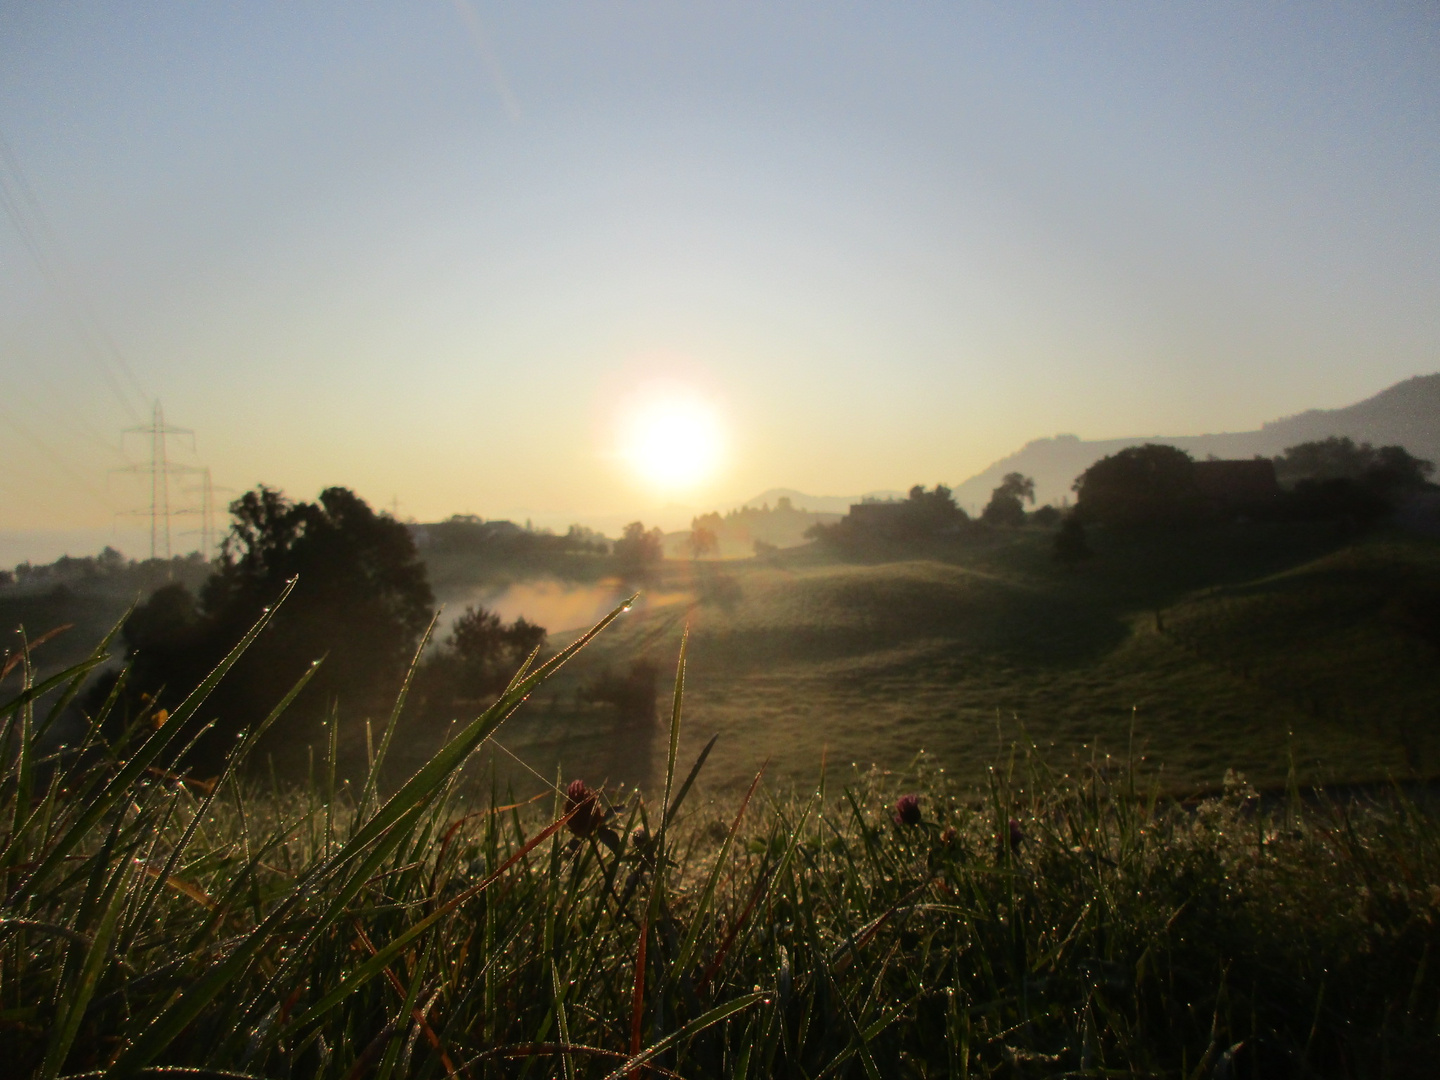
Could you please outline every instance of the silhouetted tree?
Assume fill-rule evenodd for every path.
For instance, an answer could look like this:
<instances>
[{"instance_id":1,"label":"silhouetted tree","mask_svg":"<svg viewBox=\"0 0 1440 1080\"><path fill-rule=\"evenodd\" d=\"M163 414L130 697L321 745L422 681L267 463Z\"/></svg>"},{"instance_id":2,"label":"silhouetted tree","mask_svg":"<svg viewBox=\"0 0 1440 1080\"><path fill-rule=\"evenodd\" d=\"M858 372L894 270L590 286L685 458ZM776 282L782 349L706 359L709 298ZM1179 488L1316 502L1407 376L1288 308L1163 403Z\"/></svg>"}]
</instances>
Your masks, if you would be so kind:
<instances>
[{"instance_id":1,"label":"silhouetted tree","mask_svg":"<svg viewBox=\"0 0 1440 1080\"><path fill-rule=\"evenodd\" d=\"M1025 524L1024 500L1034 504L1034 480L1015 471L1006 475L999 486L993 490L991 498L981 515L981 520L992 525L1018 526Z\"/></svg>"},{"instance_id":2,"label":"silhouetted tree","mask_svg":"<svg viewBox=\"0 0 1440 1080\"><path fill-rule=\"evenodd\" d=\"M345 488L327 488L315 503L289 501L280 492L261 486L231 503L233 523L216 570L203 586L198 605L184 589L161 589L128 620L124 632L132 665L128 688L132 710L146 694L160 707L173 709L277 598L291 578L298 579L294 592L263 633L212 695L198 720L216 718L216 727L196 749L196 768L214 768L239 730L259 721L318 657L327 659L273 736L280 743L306 718L313 719L334 702L344 718L359 722L366 710L386 708L430 618L433 597L408 529L388 515L375 513L363 500Z\"/></svg>"},{"instance_id":3,"label":"silhouetted tree","mask_svg":"<svg viewBox=\"0 0 1440 1080\"><path fill-rule=\"evenodd\" d=\"M901 517L905 530L913 534L924 534L942 531L966 521L967 517L954 501L951 489L938 483L933 490L928 492L919 484L911 488Z\"/></svg>"},{"instance_id":4,"label":"silhouetted tree","mask_svg":"<svg viewBox=\"0 0 1440 1080\"><path fill-rule=\"evenodd\" d=\"M609 551L610 545L603 535L588 527L577 524L573 524L568 527L567 533L562 539L563 543L572 550L603 554Z\"/></svg>"},{"instance_id":5,"label":"silhouetted tree","mask_svg":"<svg viewBox=\"0 0 1440 1080\"><path fill-rule=\"evenodd\" d=\"M718 540L713 529L703 526L697 526L692 528L687 544L693 558L700 558L718 551Z\"/></svg>"},{"instance_id":6,"label":"silhouetted tree","mask_svg":"<svg viewBox=\"0 0 1440 1080\"><path fill-rule=\"evenodd\" d=\"M1364 441L1357 445L1353 439L1333 437L1288 447L1274 461L1274 471L1279 481L1292 483L1301 480L1359 480L1372 472L1382 472L1395 481L1423 484L1434 469L1430 462L1409 455L1403 446L1382 446L1378 449Z\"/></svg>"},{"instance_id":7,"label":"silhouetted tree","mask_svg":"<svg viewBox=\"0 0 1440 1080\"><path fill-rule=\"evenodd\" d=\"M663 560L664 535L658 527L647 531L642 523L637 521L625 526L622 536L613 545L613 554L621 573L631 577L644 577L649 575Z\"/></svg>"},{"instance_id":8,"label":"silhouetted tree","mask_svg":"<svg viewBox=\"0 0 1440 1080\"><path fill-rule=\"evenodd\" d=\"M1076 480L1077 512L1084 521L1122 527L1179 524L1197 519L1203 511L1203 500L1195 479L1193 461L1186 452L1168 445L1147 444L1124 449L1093 464Z\"/></svg>"},{"instance_id":9,"label":"silhouetted tree","mask_svg":"<svg viewBox=\"0 0 1440 1080\"><path fill-rule=\"evenodd\" d=\"M131 613L122 630L131 669L125 702L127 708L111 713L104 734L113 741L120 736L133 716L163 708L173 709L185 692L199 683L217 661L206 637L196 597L183 584L173 583L158 589ZM114 683L115 674L101 679L91 694L92 709L105 699Z\"/></svg>"},{"instance_id":10,"label":"silhouetted tree","mask_svg":"<svg viewBox=\"0 0 1440 1080\"><path fill-rule=\"evenodd\" d=\"M1407 496L1427 488L1434 467L1431 462L1416 458L1399 446L1376 447L1340 436L1291 446L1274 460L1277 477L1291 487L1282 508L1289 517L1304 520L1329 520L1364 526L1388 516Z\"/></svg>"},{"instance_id":11,"label":"silhouetted tree","mask_svg":"<svg viewBox=\"0 0 1440 1080\"><path fill-rule=\"evenodd\" d=\"M1290 447L1274 460L1277 477L1282 483L1297 484L1307 481L1354 480L1379 493L1392 494L1423 488L1434 471L1434 463L1413 457L1403 447L1395 445L1376 448L1365 442L1357 444L1350 438L1331 437Z\"/></svg>"},{"instance_id":12,"label":"silhouetted tree","mask_svg":"<svg viewBox=\"0 0 1440 1080\"><path fill-rule=\"evenodd\" d=\"M1387 493L1398 494L1416 491L1430 486L1429 479L1434 473L1435 465L1430 461L1413 457L1402 446L1382 446L1373 452L1374 456L1362 479L1376 489Z\"/></svg>"},{"instance_id":13,"label":"silhouetted tree","mask_svg":"<svg viewBox=\"0 0 1440 1080\"><path fill-rule=\"evenodd\" d=\"M471 704L501 692L521 665L535 649L543 647L547 636L545 628L530 622L521 616L507 626L498 614L480 606L469 606L456 621L445 641L426 661L417 676L416 688L422 700L422 710L427 713L448 712L458 703Z\"/></svg>"}]
</instances>

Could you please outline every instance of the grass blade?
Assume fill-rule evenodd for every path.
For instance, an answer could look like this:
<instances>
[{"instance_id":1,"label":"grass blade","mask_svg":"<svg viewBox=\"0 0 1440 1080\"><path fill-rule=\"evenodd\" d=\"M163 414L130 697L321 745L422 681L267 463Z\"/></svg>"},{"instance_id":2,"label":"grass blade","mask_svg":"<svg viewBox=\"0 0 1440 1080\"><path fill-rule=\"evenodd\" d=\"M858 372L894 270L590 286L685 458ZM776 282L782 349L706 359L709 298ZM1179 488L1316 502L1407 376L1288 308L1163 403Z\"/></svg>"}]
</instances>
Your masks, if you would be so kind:
<instances>
[{"instance_id":1,"label":"grass blade","mask_svg":"<svg viewBox=\"0 0 1440 1080\"><path fill-rule=\"evenodd\" d=\"M105 911L84 959L77 984L64 1003L63 1015L56 1023L47 1052L39 1073L40 1080L53 1080L59 1073L74 1041L96 987L109 961L110 945L116 931L120 914L127 899L127 890L123 887L130 877L132 861L126 858L112 874L105 900Z\"/></svg>"},{"instance_id":2,"label":"grass blade","mask_svg":"<svg viewBox=\"0 0 1440 1080\"><path fill-rule=\"evenodd\" d=\"M367 845L392 825L400 815L430 796L469 755L478 745L491 735L531 692L631 606L634 596L613 610L583 636L510 689L443 747L368 819L341 852L341 856L349 855L351 849Z\"/></svg>"},{"instance_id":3,"label":"grass blade","mask_svg":"<svg viewBox=\"0 0 1440 1080\"><path fill-rule=\"evenodd\" d=\"M675 978L683 978L688 971L729 852L738 833L741 821L764 773L764 766L753 780L722 843L710 872L692 913L689 929L677 952L673 970Z\"/></svg>"},{"instance_id":4,"label":"grass blade","mask_svg":"<svg viewBox=\"0 0 1440 1080\"><path fill-rule=\"evenodd\" d=\"M375 795L378 785L380 772L386 759L400 715L422 656L433 634L443 609L439 609L435 613L421 638L405 676L393 707L378 749L370 765L356 812L356 821L363 820L370 799Z\"/></svg>"},{"instance_id":5,"label":"grass blade","mask_svg":"<svg viewBox=\"0 0 1440 1080\"><path fill-rule=\"evenodd\" d=\"M710 1010L636 1054L607 1076L604 1080L618 1080L634 1072L660 1054L711 1026L721 1022L749 1007L762 999L763 993L753 992L734 999Z\"/></svg>"},{"instance_id":6,"label":"grass blade","mask_svg":"<svg viewBox=\"0 0 1440 1080\"><path fill-rule=\"evenodd\" d=\"M684 801L719 737L719 733L715 733L707 743L700 753L685 780L676 794L673 801L668 804L662 824L662 828L668 825L675 816L679 808Z\"/></svg>"},{"instance_id":7,"label":"grass blade","mask_svg":"<svg viewBox=\"0 0 1440 1080\"><path fill-rule=\"evenodd\" d=\"M151 734L87 809L52 847L38 867L22 881L6 900L6 905L12 907L46 877L116 803L129 795L132 785L180 734L186 720L196 712L223 677L230 670L272 618L274 613L293 590L296 581L292 578L274 605L266 610L241 640L222 661L183 702L165 724Z\"/></svg>"},{"instance_id":8,"label":"grass blade","mask_svg":"<svg viewBox=\"0 0 1440 1080\"><path fill-rule=\"evenodd\" d=\"M485 890L532 850L569 822L574 810L540 832L512 855L490 875L460 893L428 916L414 924L380 949L368 960L348 974L337 987L291 1022L284 1032L277 1032L275 1038L296 1033L319 1018L376 975L413 940L441 919Z\"/></svg>"}]
</instances>

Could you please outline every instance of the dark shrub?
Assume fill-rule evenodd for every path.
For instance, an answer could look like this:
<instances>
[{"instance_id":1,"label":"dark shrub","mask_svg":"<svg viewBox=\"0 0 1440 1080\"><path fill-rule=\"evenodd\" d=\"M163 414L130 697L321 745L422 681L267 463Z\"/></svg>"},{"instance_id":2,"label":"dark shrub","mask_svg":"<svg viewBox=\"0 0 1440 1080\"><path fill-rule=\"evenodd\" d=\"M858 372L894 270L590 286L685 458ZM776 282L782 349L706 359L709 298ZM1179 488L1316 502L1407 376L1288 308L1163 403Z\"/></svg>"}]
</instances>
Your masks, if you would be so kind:
<instances>
[{"instance_id":1,"label":"dark shrub","mask_svg":"<svg viewBox=\"0 0 1440 1080\"><path fill-rule=\"evenodd\" d=\"M641 659L633 662L624 676L607 671L584 686L579 693L581 701L610 706L616 709L621 719L634 724L653 724L657 711L658 666L652 661Z\"/></svg>"},{"instance_id":2,"label":"dark shrub","mask_svg":"<svg viewBox=\"0 0 1440 1080\"><path fill-rule=\"evenodd\" d=\"M1073 513L1065 518L1056 534L1053 547L1053 559L1067 566L1071 566L1085 559L1092 557L1093 553L1087 543L1083 524L1077 516Z\"/></svg>"}]
</instances>

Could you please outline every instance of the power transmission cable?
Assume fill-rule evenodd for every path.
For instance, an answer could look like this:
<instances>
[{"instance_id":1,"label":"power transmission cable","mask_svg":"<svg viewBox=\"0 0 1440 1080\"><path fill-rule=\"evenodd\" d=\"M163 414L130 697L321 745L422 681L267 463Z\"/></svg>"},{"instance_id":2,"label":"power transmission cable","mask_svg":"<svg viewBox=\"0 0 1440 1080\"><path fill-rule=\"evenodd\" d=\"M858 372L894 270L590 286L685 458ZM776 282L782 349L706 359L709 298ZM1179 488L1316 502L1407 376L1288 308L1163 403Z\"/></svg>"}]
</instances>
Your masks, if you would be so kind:
<instances>
[{"instance_id":1,"label":"power transmission cable","mask_svg":"<svg viewBox=\"0 0 1440 1080\"><path fill-rule=\"evenodd\" d=\"M104 429L81 411L83 407L57 387L43 363L36 362L24 364L26 377L42 390L49 406L48 415L36 415L45 411L37 402L27 404L27 413L47 430L69 428L78 437L104 450L117 459L126 460L122 447L102 434Z\"/></svg>"},{"instance_id":2,"label":"power transmission cable","mask_svg":"<svg viewBox=\"0 0 1440 1080\"><path fill-rule=\"evenodd\" d=\"M14 430L79 484L85 492L98 501L108 511L114 512L113 503L82 474L69 463L44 440L23 424L0 403L0 417Z\"/></svg>"},{"instance_id":3,"label":"power transmission cable","mask_svg":"<svg viewBox=\"0 0 1440 1080\"><path fill-rule=\"evenodd\" d=\"M0 170L0 202L46 281L60 298L63 307L86 352L93 358L96 346L83 318L76 313L73 300L65 286L28 230L26 224L16 209L4 172ZM139 415L109 366L101 361L98 366L105 384L115 399L133 420L140 420Z\"/></svg>"},{"instance_id":4,"label":"power transmission cable","mask_svg":"<svg viewBox=\"0 0 1440 1080\"><path fill-rule=\"evenodd\" d=\"M100 367L107 370L108 380L114 387L124 407L138 421L140 416L133 403L123 392L108 368L113 364L140 402L148 402L149 396L78 283L79 278L65 255L65 250L44 212L16 155L0 130L0 161L5 167L0 173L0 187L3 191L7 210L44 275L71 309L70 314L87 343L101 353ZM11 181L20 194L18 200L11 188Z\"/></svg>"},{"instance_id":5,"label":"power transmission cable","mask_svg":"<svg viewBox=\"0 0 1440 1080\"><path fill-rule=\"evenodd\" d=\"M60 301L62 309L78 335L89 359L96 365L111 395L136 424L125 432L150 435L149 464L130 464L114 471L149 474L151 481L150 509L135 513L151 517L150 558L163 554L167 561L171 556L171 518L194 511L171 508L170 499L171 475L203 473L202 500L202 542L208 557L214 534L213 488L208 469L170 462L165 437L194 432L165 424L159 400L153 400L151 420L145 425L135 400L151 405L150 397L87 296L12 147L0 131L0 203L21 242ZM112 444L75 410L42 373L38 380L61 407L62 424L78 428L85 437L124 461L123 434L121 445ZM110 502L63 457L6 411L3 418L17 431L82 486L87 493L111 510Z\"/></svg>"},{"instance_id":6,"label":"power transmission cable","mask_svg":"<svg viewBox=\"0 0 1440 1080\"><path fill-rule=\"evenodd\" d=\"M60 243L29 183L18 158L0 131L0 202L22 242L47 282L59 297L68 317L97 365L111 393L135 422L142 422L143 415L126 392L126 385L141 403L150 400L130 365L78 284L79 279L65 257Z\"/></svg>"}]
</instances>

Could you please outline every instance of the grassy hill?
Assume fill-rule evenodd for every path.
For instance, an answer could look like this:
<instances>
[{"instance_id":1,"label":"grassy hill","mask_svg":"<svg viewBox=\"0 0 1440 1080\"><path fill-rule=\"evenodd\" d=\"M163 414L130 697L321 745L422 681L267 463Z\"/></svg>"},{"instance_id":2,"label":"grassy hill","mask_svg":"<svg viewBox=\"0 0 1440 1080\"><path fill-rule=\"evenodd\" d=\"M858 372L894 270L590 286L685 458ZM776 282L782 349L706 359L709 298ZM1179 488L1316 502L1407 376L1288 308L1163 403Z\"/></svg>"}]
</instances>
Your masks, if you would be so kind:
<instances>
[{"instance_id":1,"label":"grassy hill","mask_svg":"<svg viewBox=\"0 0 1440 1080\"><path fill-rule=\"evenodd\" d=\"M544 773L556 762L644 784L657 766L655 728L619 721L603 708L575 704L575 691L606 669L620 672L639 655L671 668L684 625L692 630L687 706L694 741L722 734L706 772L714 779L738 783L769 758L773 775L813 776L825 754L832 764L902 768L922 749L947 770L972 779L1011 744L1035 744L1062 768L1094 748L1123 755L1131 738L1174 788L1213 787L1233 767L1262 785L1284 780L1291 760L1305 779L1354 781L1440 771L1440 710L1433 691L1439 656L1440 549L1433 542L1390 536L1351 543L1314 527L1250 526L1171 538L1091 535L1097 558L1070 573L1049 559L1049 534L1035 530L1001 531L916 558L847 562L810 547L766 561L670 563L644 599L513 723L501 740Z\"/></svg>"}]
</instances>

